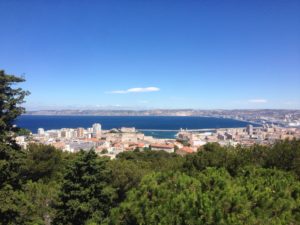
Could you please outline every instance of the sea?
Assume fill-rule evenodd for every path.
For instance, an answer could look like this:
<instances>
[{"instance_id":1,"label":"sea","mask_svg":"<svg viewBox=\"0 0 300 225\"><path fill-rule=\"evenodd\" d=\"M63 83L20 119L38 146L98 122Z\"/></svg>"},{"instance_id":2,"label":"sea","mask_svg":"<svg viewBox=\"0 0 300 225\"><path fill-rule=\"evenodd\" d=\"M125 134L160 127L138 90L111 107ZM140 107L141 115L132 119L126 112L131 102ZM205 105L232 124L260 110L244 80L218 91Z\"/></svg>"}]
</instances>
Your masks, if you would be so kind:
<instances>
[{"instance_id":1,"label":"sea","mask_svg":"<svg viewBox=\"0 0 300 225\"><path fill-rule=\"evenodd\" d=\"M175 138L175 136L180 129L204 129L227 128L245 127L250 124L254 126L259 126L256 124L227 118L205 117L194 117L164 116L57 116L23 115L16 119L15 124L19 127L25 128L29 130L33 133L37 133L37 128L44 128L45 130L67 128L76 128L81 127L86 128L90 127L95 123L101 123L103 131L115 128L128 127L134 127L138 130L146 135L152 136L156 138Z\"/></svg>"}]
</instances>

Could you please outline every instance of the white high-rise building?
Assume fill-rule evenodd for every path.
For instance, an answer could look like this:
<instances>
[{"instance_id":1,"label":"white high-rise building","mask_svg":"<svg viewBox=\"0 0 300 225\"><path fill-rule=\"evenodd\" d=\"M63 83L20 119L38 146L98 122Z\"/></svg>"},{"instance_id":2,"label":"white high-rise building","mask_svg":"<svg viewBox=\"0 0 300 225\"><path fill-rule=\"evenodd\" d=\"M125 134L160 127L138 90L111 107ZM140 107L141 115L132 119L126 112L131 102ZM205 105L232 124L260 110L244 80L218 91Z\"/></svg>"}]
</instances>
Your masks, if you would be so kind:
<instances>
[{"instance_id":1,"label":"white high-rise building","mask_svg":"<svg viewBox=\"0 0 300 225\"><path fill-rule=\"evenodd\" d=\"M45 130L42 128L38 128L38 135L43 136L45 134Z\"/></svg>"},{"instance_id":2,"label":"white high-rise building","mask_svg":"<svg viewBox=\"0 0 300 225\"><path fill-rule=\"evenodd\" d=\"M94 137L98 138L101 137L101 125L98 123L94 123L96 124L93 124L92 128L93 132L92 130L93 136Z\"/></svg>"}]
</instances>

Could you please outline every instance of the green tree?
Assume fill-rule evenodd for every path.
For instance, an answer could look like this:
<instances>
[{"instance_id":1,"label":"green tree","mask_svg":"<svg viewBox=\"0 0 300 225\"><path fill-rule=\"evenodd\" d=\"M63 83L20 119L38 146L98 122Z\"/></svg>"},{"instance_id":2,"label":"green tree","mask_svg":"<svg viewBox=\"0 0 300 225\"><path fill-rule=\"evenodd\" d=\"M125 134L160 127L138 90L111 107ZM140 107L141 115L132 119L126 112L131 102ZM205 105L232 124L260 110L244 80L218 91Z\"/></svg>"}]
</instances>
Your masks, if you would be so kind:
<instances>
[{"instance_id":1,"label":"green tree","mask_svg":"<svg viewBox=\"0 0 300 225\"><path fill-rule=\"evenodd\" d=\"M164 151L143 151L139 152L129 151L127 152L123 152L117 155L117 159L134 161L134 162L138 163L139 162L143 162L147 164L152 170L157 171L179 170L179 168L181 168L183 162L183 158L180 156L174 153L168 153Z\"/></svg>"},{"instance_id":2,"label":"green tree","mask_svg":"<svg viewBox=\"0 0 300 225\"><path fill-rule=\"evenodd\" d=\"M227 168L226 167L231 164L231 159L232 161L231 155L230 153L232 149L229 147L222 147L217 143L209 143L205 145L200 149L199 149L197 153L189 155L187 155L186 160L183 166L185 170L186 171L199 170L203 170L207 167L219 167L217 168L223 167Z\"/></svg>"},{"instance_id":3,"label":"green tree","mask_svg":"<svg viewBox=\"0 0 300 225\"><path fill-rule=\"evenodd\" d=\"M108 150L107 149L103 149L101 152L101 154L107 154L108 152Z\"/></svg>"},{"instance_id":4,"label":"green tree","mask_svg":"<svg viewBox=\"0 0 300 225\"><path fill-rule=\"evenodd\" d=\"M24 177L33 181L37 181L41 179L45 181L54 180L59 180L63 173L65 168L65 164L62 151L57 149L52 146L39 144L30 144L27 149L26 154L25 162L22 168L22 172Z\"/></svg>"},{"instance_id":5,"label":"green tree","mask_svg":"<svg viewBox=\"0 0 300 225\"><path fill-rule=\"evenodd\" d=\"M107 216L115 196L114 190L109 185L109 171L106 165L107 160L97 156L93 150L87 152L81 151L78 153L78 157L70 167L69 171L66 173L59 198L59 202L56 207L56 217L54 220L54 224L68 224L77 225L84 224L88 221L92 221L99 223Z\"/></svg>"},{"instance_id":6,"label":"green tree","mask_svg":"<svg viewBox=\"0 0 300 225\"><path fill-rule=\"evenodd\" d=\"M300 218L300 182L295 177L293 173L282 171L275 169L267 169L249 166L249 167L241 168L238 172L237 180L235 178L235 183L240 186L241 194L247 197L246 201L244 201L244 211L248 212L254 220L256 224L299 224Z\"/></svg>"},{"instance_id":7,"label":"green tree","mask_svg":"<svg viewBox=\"0 0 300 225\"><path fill-rule=\"evenodd\" d=\"M250 165L260 167L271 167L266 165L266 163L270 153L270 147L255 145L251 147L243 147L239 145L235 147L231 146L221 146L217 143L209 143L200 148L197 153L191 154L186 156L185 161L183 165L183 170L189 173L191 172L204 170L205 168L209 167L226 168L231 175L235 175L238 169ZM279 158L274 161L280 160Z\"/></svg>"},{"instance_id":8,"label":"green tree","mask_svg":"<svg viewBox=\"0 0 300 225\"><path fill-rule=\"evenodd\" d=\"M138 187L131 190L125 200L116 208L112 210L107 224L159 224L163 225L198 224L235 224L239 225L246 224L298 224L300 213L300 184L291 173L280 171L273 169L267 169L252 167L246 167L237 172L237 176L233 177L224 169L207 168L201 172L195 173L193 177L178 172L160 173L153 173L144 177Z\"/></svg>"},{"instance_id":9,"label":"green tree","mask_svg":"<svg viewBox=\"0 0 300 225\"><path fill-rule=\"evenodd\" d=\"M118 197L116 200L116 204L117 204L123 201L126 197L127 192L133 188L136 188L145 174L151 172L151 170L147 164L148 163L140 162L135 162L128 160L113 160L109 162L109 166L111 171L111 183L116 190Z\"/></svg>"},{"instance_id":10,"label":"green tree","mask_svg":"<svg viewBox=\"0 0 300 225\"><path fill-rule=\"evenodd\" d=\"M268 155L266 159L266 167L271 168L275 167L281 169L289 171L291 170L298 174L299 178L300 176L300 140L296 140L288 141L290 140L286 140L282 141L279 141L272 146L273 147L268 148Z\"/></svg>"},{"instance_id":11,"label":"green tree","mask_svg":"<svg viewBox=\"0 0 300 225\"><path fill-rule=\"evenodd\" d=\"M12 186L8 185L6 185L0 189L0 224L3 225L26 224L30 224L31 221L32 223L30 212L33 212L33 208L31 206L30 202L27 201L26 196L24 192L20 190L14 190Z\"/></svg>"},{"instance_id":12,"label":"green tree","mask_svg":"<svg viewBox=\"0 0 300 225\"><path fill-rule=\"evenodd\" d=\"M13 75L8 75L2 70L0 70L0 143L9 143L14 144L12 137L13 133L19 128L14 127L13 124L16 118L20 115L26 111L21 105L24 101L25 96L29 94L29 92L25 91L21 88L13 88L13 85L25 81L23 78L17 77Z\"/></svg>"},{"instance_id":13,"label":"green tree","mask_svg":"<svg viewBox=\"0 0 300 225\"><path fill-rule=\"evenodd\" d=\"M26 213L26 219L34 222L32 224L50 225L55 213L53 206L57 203L58 199L59 184L54 181L47 183L43 183L42 181L36 182L29 181L23 188L23 192L26 200L27 207L22 210Z\"/></svg>"},{"instance_id":14,"label":"green tree","mask_svg":"<svg viewBox=\"0 0 300 225\"><path fill-rule=\"evenodd\" d=\"M201 215L203 208L207 208L210 204L207 198L201 198L201 187L200 182L196 179L180 173L153 173L146 176L142 181L138 188L131 191L127 199L117 208L112 211L110 218L109 224L135 225L136 224L160 224L164 225L181 224L197 224L194 222L198 220L198 224L203 224L204 219Z\"/></svg>"},{"instance_id":15,"label":"green tree","mask_svg":"<svg viewBox=\"0 0 300 225\"><path fill-rule=\"evenodd\" d=\"M23 155L18 146L13 139L13 133L18 130L13 125L13 124L17 116L21 115L24 111L24 108L20 106L24 101L24 97L30 93L25 91L20 88L12 88L13 85L24 81L24 79L11 75L6 74L2 69L0 72L0 187L7 184L13 185L14 187L19 186L19 170L21 163Z\"/></svg>"},{"instance_id":16,"label":"green tree","mask_svg":"<svg viewBox=\"0 0 300 225\"><path fill-rule=\"evenodd\" d=\"M0 72L0 207L0 224L22 224L24 221L22 215L24 215L21 208L26 208L26 202L23 193L21 192L22 182L20 174L20 168L23 164L24 154L14 140L14 133L19 129L13 126L15 119L24 112L24 108L20 106L24 101L24 97L29 94L29 93L19 88L14 88L13 85L24 81L24 79L11 75L6 74L2 69Z\"/></svg>"}]
</instances>

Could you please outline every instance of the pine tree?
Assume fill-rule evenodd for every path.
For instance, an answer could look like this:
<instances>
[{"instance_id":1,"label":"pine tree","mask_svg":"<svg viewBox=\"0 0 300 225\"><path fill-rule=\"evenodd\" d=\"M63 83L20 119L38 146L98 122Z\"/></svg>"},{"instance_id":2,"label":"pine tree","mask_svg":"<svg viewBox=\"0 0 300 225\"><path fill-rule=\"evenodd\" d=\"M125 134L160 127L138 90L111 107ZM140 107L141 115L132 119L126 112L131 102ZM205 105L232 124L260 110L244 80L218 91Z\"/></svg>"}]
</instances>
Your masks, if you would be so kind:
<instances>
[{"instance_id":1,"label":"pine tree","mask_svg":"<svg viewBox=\"0 0 300 225\"><path fill-rule=\"evenodd\" d=\"M22 154L19 147L13 139L13 135L17 128L13 126L14 120L26 110L20 106L24 101L24 97L30 93L19 88L13 88L12 86L17 83L23 82L24 79L12 75L8 75L3 71L1 69L0 74L0 187L6 184L10 184L14 186L18 186L19 181L18 176L21 156Z\"/></svg>"},{"instance_id":2,"label":"pine tree","mask_svg":"<svg viewBox=\"0 0 300 225\"><path fill-rule=\"evenodd\" d=\"M13 126L15 119L25 111L23 107L19 106L24 102L24 97L30 93L19 88L12 88L13 85L24 81L24 79L11 75L7 75L4 71L0 70L0 205L4 207L0 207L0 224L12 224L21 223L21 207L17 207L25 204L23 200L22 193L20 193L21 183L20 168L22 164L24 156L19 146L15 142L13 138L14 134L17 130L17 128Z\"/></svg>"},{"instance_id":3,"label":"pine tree","mask_svg":"<svg viewBox=\"0 0 300 225\"><path fill-rule=\"evenodd\" d=\"M13 124L16 118L20 115L26 111L21 105L24 101L24 99L30 92L25 91L21 88L13 88L12 85L26 81L22 78L12 75L8 75L2 70L0 70L0 143L7 143L14 144L12 137L13 132L19 128L14 127Z\"/></svg>"},{"instance_id":4,"label":"pine tree","mask_svg":"<svg viewBox=\"0 0 300 225\"><path fill-rule=\"evenodd\" d=\"M109 172L106 167L106 159L98 157L95 152L91 150L88 152L81 151L78 156L78 157L70 167L68 173L64 176L64 181L59 198L60 198L60 203L56 206L57 212L56 218L54 220L54 224L67 224L78 225L85 224L88 220L93 221L98 224L106 217L110 209L114 193L113 189L108 186L109 178Z\"/></svg>"}]
</instances>

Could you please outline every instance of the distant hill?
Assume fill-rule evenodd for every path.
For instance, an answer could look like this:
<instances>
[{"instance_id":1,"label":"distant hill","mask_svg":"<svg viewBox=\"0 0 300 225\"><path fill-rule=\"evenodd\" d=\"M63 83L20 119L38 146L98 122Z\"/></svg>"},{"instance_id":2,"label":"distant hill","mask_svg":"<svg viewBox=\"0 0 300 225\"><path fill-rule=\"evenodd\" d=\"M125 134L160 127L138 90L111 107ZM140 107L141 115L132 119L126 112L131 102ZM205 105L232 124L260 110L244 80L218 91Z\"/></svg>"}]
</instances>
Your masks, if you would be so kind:
<instances>
[{"instance_id":1,"label":"distant hill","mask_svg":"<svg viewBox=\"0 0 300 225\"><path fill-rule=\"evenodd\" d=\"M221 110L223 109L209 110L182 109L163 109L141 110L80 110L76 109L72 110L45 110L29 111L24 115L80 115L115 116L207 116L228 117L233 118L231 117L247 116L245 115L252 116L282 116L286 114L300 114L300 110L275 109L256 109L258 110L251 109Z\"/></svg>"}]
</instances>

